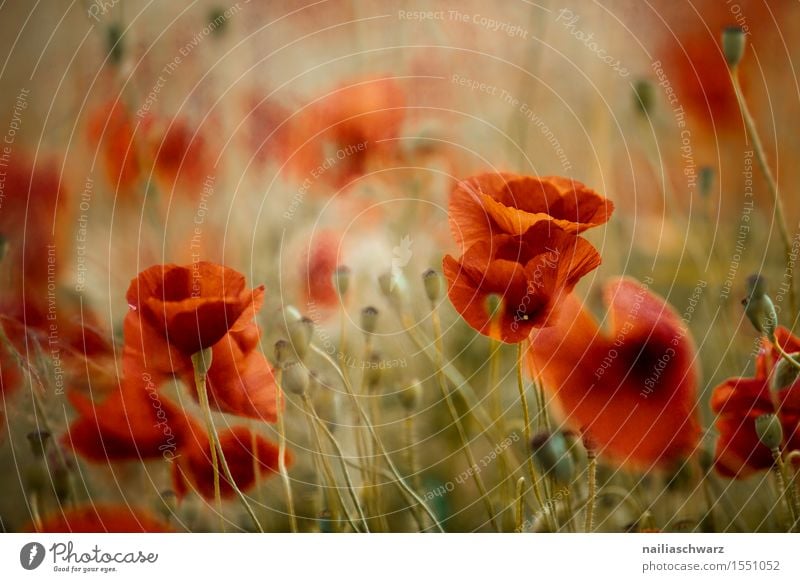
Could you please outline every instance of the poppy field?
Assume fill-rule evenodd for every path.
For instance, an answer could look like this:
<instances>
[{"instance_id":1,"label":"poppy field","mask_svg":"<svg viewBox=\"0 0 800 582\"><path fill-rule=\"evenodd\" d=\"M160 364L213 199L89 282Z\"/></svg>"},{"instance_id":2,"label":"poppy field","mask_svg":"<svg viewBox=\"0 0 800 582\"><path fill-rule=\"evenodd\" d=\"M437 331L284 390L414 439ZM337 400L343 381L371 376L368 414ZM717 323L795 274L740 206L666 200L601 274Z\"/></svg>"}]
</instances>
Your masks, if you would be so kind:
<instances>
[{"instance_id":1,"label":"poppy field","mask_svg":"<svg viewBox=\"0 0 800 582\"><path fill-rule=\"evenodd\" d=\"M800 252L799 79L800 4L762 0L534 3L321 1L151 3L98 1L44 7L18 1L0 5L0 82L0 532L280 532L715 533L800 532L800 341L797 263Z\"/></svg>"}]
</instances>

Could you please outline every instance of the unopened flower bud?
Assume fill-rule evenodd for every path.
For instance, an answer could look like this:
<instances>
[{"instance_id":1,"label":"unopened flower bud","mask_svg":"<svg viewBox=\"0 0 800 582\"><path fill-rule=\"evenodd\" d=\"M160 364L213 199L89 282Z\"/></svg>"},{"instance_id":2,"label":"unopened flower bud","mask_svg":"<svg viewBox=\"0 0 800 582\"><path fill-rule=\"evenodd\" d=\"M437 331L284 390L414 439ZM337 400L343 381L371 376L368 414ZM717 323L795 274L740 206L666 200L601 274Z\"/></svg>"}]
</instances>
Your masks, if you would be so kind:
<instances>
[{"instance_id":1,"label":"unopened flower bud","mask_svg":"<svg viewBox=\"0 0 800 582\"><path fill-rule=\"evenodd\" d=\"M333 284L339 296L342 297L346 295L349 288L351 271L347 266L342 265L342 266L337 267L333 274Z\"/></svg>"},{"instance_id":2,"label":"unopened flower bud","mask_svg":"<svg viewBox=\"0 0 800 582\"><path fill-rule=\"evenodd\" d=\"M713 168L709 166L702 166L699 171L698 184L698 189L700 193L704 198L708 198L711 194L715 175L715 172Z\"/></svg>"},{"instance_id":3,"label":"unopened flower bud","mask_svg":"<svg viewBox=\"0 0 800 582\"><path fill-rule=\"evenodd\" d=\"M433 303L437 302L441 296L441 290L442 286L441 281L441 275L433 269L429 269L423 273L423 282L426 294L429 300Z\"/></svg>"},{"instance_id":4,"label":"unopened flower bud","mask_svg":"<svg viewBox=\"0 0 800 582\"><path fill-rule=\"evenodd\" d=\"M282 367L292 358L292 350L288 341L284 339L280 339L275 342L274 351L275 361L278 367Z\"/></svg>"},{"instance_id":5,"label":"unopened flower bud","mask_svg":"<svg viewBox=\"0 0 800 582\"><path fill-rule=\"evenodd\" d=\"M309 376L308 371L302 363L297 362L293 362L283 368L281 379L282 388L288 392L299 396L303 396L307 394L309 386Z\"/></svg>"},{"instance_id":6,"label":"unopened flower bud","mask_svg":"<svg viewBox=\"0 0 800 582\"><path fill-rule=\"evenodd\" d=\"M745 308L745 313L748 318L756 330L770 339L774 339L774 332L778 323L777 313L774 305L771 299L765 292L766 285L763 278L757 275L749 276L747 281L748 297L742 301Z\"/></svg>"},{"instance_id":7,"label":"unopened flower bud","mask_svg":"<svg viewBox=\"0 0 800 582\"><path fill-rule=\"evenodd\" d=\"M410 385L399 392L398 396L402 405L406 411L411 412L417 409L422 397L422 387L418 379L413 379Z\"/></svg>"},{"instance_id":8,"label":"unopened flower bud","mask_svg":"<svg viewBox=\"0 0 800 582\"><path fill-rule=\"evenodd\" d=\"M746 36L744 30L738 26L729 26L723 29L722 36L722 50L729 68L733 69L737 67L741 60L744 54L746 43Z\"/></svg>"},{"instance_id":9,"label":"unopened flower bud","mask_svg":"<svg viewBox=\"0 0 800 582\"><path fill-rule=\"evenodd\" d=\"M760 442L771 450L779 448L783 440L783 432L781 424L778 418L775 414L765 414L755 418L755 429Z\"/></svg>"},{"instance_id":10,"label":"unopened flower bud","mask_svg":"<svg viewBox=\"0 0 800 582\"><path fill-rule=\"evenodd\" d=\"M376 352L371 352L368 359L365 363L364 380L367 387L371 390L376 388L380 383L383 373L384 366L380 355Z\"/></svg>"},{"instance_id":11,"label":"unopened flower bud","mask_svg":"<svg viewBox=\"0 0 800 582\"><path fill-rule=\"evenodd\" d=\"M782 356L778 362L773 373L771 381L771 389L776 392L792 386L800 377L800 371L795 365L788 361ZM796 362L800 362L800 352L795 352L788 355Z\"/></svg>"},{"instance_id":12,"label":"unopened flower bud","mask_svg":"<svg viewBox=\"0 0 800 582\"><path fill-rule=\"evenodd\" d=\"M289 324L288 331L291 343L298 358L303 359L307 353L313 335L314 327L314 321L307 317L303 317Z\"/></svg>"},{"instance_id":13,"label":"unopened flower bud","mask_svg":"<svg viewBox=\"0 0 800 582\"><path fill-rule=\"evenodd\" d=\"M567 441L561 432L543 432L534 436L531 442L531 450L534 462L541 474L551 477L557 484L565 485L571 482L574 474L574 465Z\"/></svg>"},{"instance_id":14,"label":"unopened flower bud","mask_svg":"<svg viewBox=\"0 0 800 582\"><path fill-rule=\"evenodd\" d=\"M368 306L361 310L361 328L365 334L373 334L377 327L379 311L374 306Z\"/></svg>"},{"instance_id":15,"label":"unopened flower bud","mask_svg":"<svg viewBox=\"0 0 800 582\"><path fill-rule=\"evenodd\" d=\"M47 447L51 439L51 433L45 430L36 430L28 433L27 438L34 456L38 458L43 458L47 450Z\"/></svg>"},{"instance_id":16,"label":"unopened flower bud","mask_svg":"<svg viewBox=\"0 0 800 582\"><path fill-rule=\"evenodd\" d=\"M639 79L634 84L634 103L642 114L648 115L651 113L655 104L655 89L653 84L651 81L644 79Z\"/></svg>"}]
</instances>

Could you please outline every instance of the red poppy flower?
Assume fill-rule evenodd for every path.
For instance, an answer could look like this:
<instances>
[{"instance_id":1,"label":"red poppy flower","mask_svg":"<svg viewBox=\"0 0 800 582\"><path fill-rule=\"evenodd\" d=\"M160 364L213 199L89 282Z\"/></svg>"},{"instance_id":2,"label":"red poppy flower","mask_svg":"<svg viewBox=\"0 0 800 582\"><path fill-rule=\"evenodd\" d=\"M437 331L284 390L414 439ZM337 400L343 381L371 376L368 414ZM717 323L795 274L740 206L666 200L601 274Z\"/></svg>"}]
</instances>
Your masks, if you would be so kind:
<instances>
[{"instance_id":1,"label":"red poppy flower","mask_svg":"<svg viewBox=\"0 0 800 582\"><path fill-rule=\"evenodd\" d=\"M690 454L698 443L699 431L696 415L697 375L693 343L678 314L662 299L634 280L622 278L607 284L604 290L604 301L609 309L610 331L604 333L590 314L583 310L578 300L572 296L562 303L556 325L532 333L529 360L571 427L588 433L600 452L612 461L645 469L674 462Z\"/></svg>"},{"instance_id":2,"label":"red poppy flower","mask_svg":"<svg viewBox=\"0 0 800 582\"><path fill-rule=\"evenodd\" d=\"M88 133L90 142L99 149L101 158L109 184L117 191L127 194L132 191L139 181L141 173L139 148L135 135L136 124L125 106L120 100L108 102L91 114L88 126Z\"/></svg>"},{"instance_id":3,"label":"red poppy flower","mask_svg":"<svg viewBox=\"0 0 800 582\"><path fill-rule=\"evenodd\" d=\"M169 400L158 393L155 385L148 376L137 379L127 379L98 405L85 395L76 391L68 391L68 398L79 415L63 438L64 444L90 461L106 463L112 461L140 460L163 458L169 460L179 455L179 450L197 434L202 434L195 422Z\"/></svg>"},{"instance_id":4,"label":"red poppy flower","mask_svg":"<svg viewBox=\"0 0 800 582\"><path fill-rule=\"evenodd\" d=\"M209 168L214 166L210 146L204 134L192 127L188 121L182 118L176 118L171 120L161 122L156 128L152 128L151 148L156 176L162 181L164 192L171 193L177 189L183 192L199 194L199 190L209 173ZM165 129L159 130L162 125L166 125Z\"/></svg>"},{"instance_id":5,"label":"red poppy flower","mask_svg":"<svg viewBox=\"0 0 800 582\"><path fill-rule=\"evenodd\" d=\"M349 82L331 91L322 98L308 105L283 125L276 136L284 151L282 155L290 172L299 180L321 181L340 189L393 153L397 145L391 141L397 137L405 117L405 96L400 86L392 78L368 78Z\"/></svg>"},{"instance_id":6,"label":"red poppy flower","mask_svg":"<svg viewBox=\"0 0 800 582\"><path fill-rule=\"evenodd\" d=\"M128 304L131 310L126 317L126 334L131 331L132 337L126 337L126 344L140 340L148 349L148 353L188 358L194 354L219 342L229 331L246 325L263 300L264 287L248 290L244 276L232 269L208 262L199 262L189 266L158 265L145 270L132 281L127 293ZM170 362L166 372L175 372L175 366L181 362ZM130 345L135 350L141 346Z\"/></svg>"},{"instance_id":7,"label":"red poppy flower","mask_svg":"<svg viewBox=\"0 0 800 582\"><path fill-rule=\"evenodd\" d=\"M93 504L93 505L67 509L61 512L45 516L39 528L31 525L26 529L45 533L166 533L174 531L170 525L160 520L141 509L134 509L126 505Z\"/></svg>"},{"instance_id":8,"label":"red poppy flower","mask_svg":"<svg viewBox=\"0 0 800 582\"><path fill-rule=\"evenodd\" d=\"M472 245L459 261L448 255L443 259L443 272L448 281L448 294L455 308L473 328L481 333L508 343L515 343L524 340L534 328L550 325L552 315L561 298L570 293L580 279L600 264L600 256L591 244L583 238L568 233L553 223L541 222L535 224L522 236L499 235ZM487 300L490 295L502 296L502 310L494 326L487 307Z\"/></svg>"},{"instance_id":9,"label":"red poppy flower","mask_svg":"<svg viewBox=\"0 0 800 582\"><path fill-rule=\"evenodd\" d=\"M341 247L341 240L332 230L325 230L318 233L309 241L305 256L300 265L300 279L302 286L301 291L306 298L308 304L317 308L332 308L339 306L339 297L333 283L333 276L339 264L339 254Z\"/></svg>"},{"instance_id":10,"label":"red poppy flower","mask_svg":"<svg viewBox=\"0 0 800 582\"><path fill-rule=\"evenodd\" d=\"M755 429L755 418L765 414L777 414L783 428L784 438L783 446L788 450L800 450L800 379L773 393L770 388L770 381L780 360L780 353L765 339L757 358L755 378L730 378L715 388L712 394L711 403L712 410L717 414L715 425L719 432L715 454L715 468L720 474L730 477L743 478L755 472L771 468L774 463L770 450L760 442ZM800 339L793 335L785 328L779 327L776 331L776 339L788 354L800 351Z\"/></svg>"},{"instance_id":11,"label":"red poppy flower","mask_svg":"<svg viewBox=\"0 0 800 582\"><path fill-rule=\"evenodd\" d=\"M235 483L241 491L247 491L256 484L255 468L261 474L278 473L278 446L260 436L254 434L247 428L242 426L220 433L221 446ZM214 499L214 477L210 451L211 445L208 439L191 444L173 466L173 485L178 498L182 498L193 488L206 499ZM235 493L220 467L221 497L226 498L234 497ZM292 461L287 452L287 464Z\"/></svg>"},{"instance_id":12,"label":"red poppy flower","mask_svg":"<svg viewBox=\"0 0 800 582\"><path fill-rule=\"evenodd\" d=\"M231 331L212 348L212 364L207 375L207 386L211 406L217 410L241 416L260 419L267 422L275 422L277 418L277 387L272 369L259 347L259 331L256 323L252 323L239 331ZM193 374L185 374L184 380L192 389L193 397L197 397Z\"/></svg>"},{"instance_id":13,"label":"red poppy flower","mask_svg":"<svg viewBox=\"0 0 800 582\"><path fill-rule=\"evenodd\" d=\"M449 211L450 226L454 239L464 250L478 242L484 242L495 234L522 235L535 224L542 222L553 223L570 233L580 233L587 229L607 222L613 210L613 204L596 192L577 181L561 177L540 177L501 173L486 173L472 177L457 184L450 198Z\"/></svg>"}]
</instances>

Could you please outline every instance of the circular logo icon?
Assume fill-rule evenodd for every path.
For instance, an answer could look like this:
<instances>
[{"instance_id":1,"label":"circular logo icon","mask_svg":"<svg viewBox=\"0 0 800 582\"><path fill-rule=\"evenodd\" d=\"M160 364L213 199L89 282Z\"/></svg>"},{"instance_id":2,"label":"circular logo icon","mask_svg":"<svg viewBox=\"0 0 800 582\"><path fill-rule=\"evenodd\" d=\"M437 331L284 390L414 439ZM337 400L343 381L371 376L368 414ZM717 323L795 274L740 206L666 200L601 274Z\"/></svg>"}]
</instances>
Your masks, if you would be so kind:
<instances>
[{"instance_id":1,"label":"circular logo icon","mask_svg":"<svg viewBox=\"0 0 800 582\"><path fill-rule=\"evenodd\" d=\"M23 546L20 552L20 562L23 568L27 570L33 570L41 565L45 557L45 549L43 545L37 542L30 542Z\"/></svg>"}]
</instances>

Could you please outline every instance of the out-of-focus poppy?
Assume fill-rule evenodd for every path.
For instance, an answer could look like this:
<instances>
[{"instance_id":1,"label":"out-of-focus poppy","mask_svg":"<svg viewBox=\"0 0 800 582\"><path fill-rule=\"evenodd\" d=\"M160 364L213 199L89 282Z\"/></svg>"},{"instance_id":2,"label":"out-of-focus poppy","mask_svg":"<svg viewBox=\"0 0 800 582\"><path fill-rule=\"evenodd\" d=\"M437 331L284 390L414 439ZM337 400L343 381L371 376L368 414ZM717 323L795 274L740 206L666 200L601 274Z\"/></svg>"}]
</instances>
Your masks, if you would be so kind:
<instances>
[{"instance_id":1,"label":"out-of-focus poppy","mask_svg":"<svg viewBox=\"0 0 800 582\"><path fill-rule=\"evenodd\" d=\"M26 529L43 533L166 533L175 531L170 525L160 520L141 509L134 509L126 505L118 504L92 504L92 505L66 509L61 512L48 515L43 518L39 528L32 524Z\"/></svg>"},{"instance_id":2,"label":"out-of-focus poppy","mask_svg":"<svg viewBox=\"0 0 800 582\"><path fill-rule=\"evenodd\" d=\"M318 181L339 188L344 187L354 179L370 170L372 166L378 166L398 148L394 140L398 135L405 117L405 97L402 88L392 78L365 78L348 82L334 89L323 97L307 105L296 115L288 119L279 129L275 139L283 150L282 155L288 170L296 179Z\"/></svg>"},{"instance_id":3,"label":"out-of-focus poppy","mask_svg":"<svg viewBox=\"0 0 800 582\"><path fill-rule=\"evenodd\" d=\"M308 305L318 308L332 308L339 305L339 298L333 283L333 275L339 264L339 256L341 240L332 230L324 230L315 234L308 244L305 255L300 263L300 274L301 292L305 297Z\"/></svg>"},{"instance_id":4,"label":"out-of-focus poppy","mask_svg":"<svg viewBox=\"0 0 800 582\"><path fill-rule=\"evenodd\" d=\"M523 236L498 235L471 245L459 261L448 255L443 259L443 271L448 283L448 294L455 308L473 328L483 334L508 343L516 343L525 339L534 328L552 325L554 311L562 297L570 293L580 279L600 265L600 256L591 244L582 238L566 232L555 224L547 222L535 223ZM502 298L501 312L492 316L486 301L492 294Z\"/></svg>"},{"instance_id":5,"label":"out-of-focus poppy","mask_svg":"<svg viewBox=\"0 0 800 582\"><path fill-rule=\"evenodd\" d=\"M623 277L605 285L603 299L609 309L610 331L606 333L600 330L596 321L573 295L563 302L555 325L531 334L529 361L571 427L586 432L602 455L615 463L645 469L676 462L692 453L699 439L699 429L695 411L697 380L694 345L680 317L666 302L637 281Z\"/></svg>"},{"instance_id":6,"label":"out-of-focus poppy","mask_svg":"<svg viewBox=\"0 0 800 582\"><path fill-rule=\"evenodd\" d=\"M199 198L202 185L209 173L209 168L214 166L210 145L204 133L192 127L188 120L179 117L169 120L155 120L148 123L149 140L156 178L159 180L164 191L169 194L176 192L189 198Z\"/></svg>"},{"instance_id":7,"label":"out-of-focus poppy","mask_svg":"<svg viewBox=\"0 0 800 582\"><path fill-rule=\"evenodd\" d=\"M555 224L570 233L580 233L587 229L607 222L613 210L613 204L595 191L572 179L560 177L541 177L502 173L486 173L469 178L458 183L452 193L449 206L449 216L452 235L464 251L475 243L487 241L489 237L499 234L521 235L534 225L541 222Z\"/></svg>"},{"instance_id":8,"label":"out-of-focus poppy","mask_svg":"<svg viewBox=\"0 0 800 582\"><path fill-rule=\"evenodd\" d=\"M158 393L156 384L146 375L144 378L126 379L99 404L95 403L86 395L74 390L68 392L69 400L79 415L63 438L63 443L90 461L105 463L113 461L163 459L172 460L186 444L199 435L204 435L195 422L180 408Z\"/></svg>"},{"instance_id":9,"label":"out-of-focus poppy","mask_svg":"<svg viewBox=\"0 0 800 582\"><path fill-rule=\"evenodd\" d=\"M256 484L256 466L259 474L277 473L279 455L277 446L259 435L254 435L249 428L239 426L220 433L220 444L232 476L240 491L247 491ZM200 495L207 499L214 499L214 476L211 458L211 443L208 439L195 441L173 465L173 483L174 489L179 498L184 497L191 489L195 489ZM221 497L230 499L236 493L220 468ZM287 465L291 463L291 457L287 451L286 457Z\"/></svg>"},{"instance_id":10,"label":"out-of-focus poppy","mask_svg":"<svg viewBox=\"0 0 800 582\"><path fill-rule=\"evenodd\" d=\"M759 441L755 426L755 419L766 414L777 414L783 429L784 441L782 446L788 450L800 450L800 378L796 377L785 386L771 391L770 382L775 375L781 356L775 347L765 339L757 357L755 376L751 378L730 378L715 388L712 394L711 407L717 415L715 422L719 435L716 446L714 466L718 473L729 477L744 478L756 472L771 468L774 463L771 451ZM793 335L785 328L779 326L775 333L776 340L787 353L800 352L800 339Z\"/></svg>"},{"instance_id":11,"label":"out-of-focus poppy","mask_svg":"<svg viewBox=\"0 0 800 582\"><path fill-rule=\"evenodd\" d=\"M122 101L118 99L102 105L90 115L88 126L88 136L91 144L98 148L108 182L116 191L124 196L130 195L141 178L140 147L135 134L136 124Z\"/></svg>"}]
</instances>

